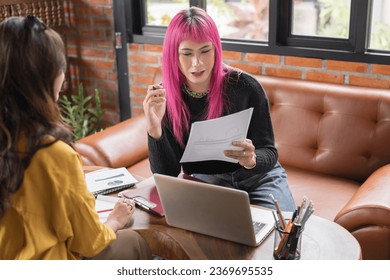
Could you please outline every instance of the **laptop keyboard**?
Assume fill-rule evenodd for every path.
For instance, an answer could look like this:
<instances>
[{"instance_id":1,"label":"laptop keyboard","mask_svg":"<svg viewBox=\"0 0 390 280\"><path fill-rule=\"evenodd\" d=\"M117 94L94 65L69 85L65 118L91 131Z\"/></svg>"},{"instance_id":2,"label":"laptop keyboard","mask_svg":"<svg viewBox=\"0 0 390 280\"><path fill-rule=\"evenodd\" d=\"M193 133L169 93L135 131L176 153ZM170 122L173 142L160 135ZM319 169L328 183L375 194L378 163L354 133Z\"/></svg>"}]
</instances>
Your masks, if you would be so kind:
<instances>
[{"instance_id":1,"label":"laptop keyboard","mask_svg":"<svg viewBox=\"0 0 390 280\"><path fill-rule=\"evenodd\" d=\"M253 220L253 224L255 235L256 235L263 229L266 224L260 222L254 221Z\"/></svg>"}]
</instances>

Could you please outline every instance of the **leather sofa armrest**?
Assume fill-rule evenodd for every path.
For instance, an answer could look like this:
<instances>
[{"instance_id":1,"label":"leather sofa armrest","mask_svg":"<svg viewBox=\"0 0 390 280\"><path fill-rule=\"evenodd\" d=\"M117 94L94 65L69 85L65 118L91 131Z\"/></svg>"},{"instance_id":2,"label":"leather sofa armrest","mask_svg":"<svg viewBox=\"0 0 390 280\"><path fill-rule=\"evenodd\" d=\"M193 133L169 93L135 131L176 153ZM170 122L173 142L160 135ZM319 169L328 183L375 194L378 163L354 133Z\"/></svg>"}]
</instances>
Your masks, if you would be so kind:
<instances>
[{"instance_id":1,"label":"leather sofa armrest","mask_svg":"<svg viewBox=\"0 0 390 280\"><path fill-rule=\"evenodd\" d=\"M104 130L86 137L79 140L73 145L75 150L80 154L82 161L84 165L91 165L115 168L122 167L129 167L136 163L145 159L148 157L146 122L144 115L139 115L116 124Z\"/></svg>"},{"instance_id":2,"label":"leather sofa armrest","mask_svg":"<svg viewBox=\"0 0 390 280\"><path fill-rule=\"evenodd\" d=\"M355 230L369 224L375 224L390 227L390 164L388 164L378 169L364 182L356 193L336 216L335 221L350 231Z\"/></svg>"},{"instance_id":3,"label":"leather sofa armrest","mask_svg":"<svg viewBox=\"0 0 390 280\"><path fill-rule=\"evenodd\" d=\"M334 221L348 230L358 241L361 247L363 259L390 259L390 163L376 170L365 182L364 182L356 193L336 216Z\"/></svg>"}]
</instances>

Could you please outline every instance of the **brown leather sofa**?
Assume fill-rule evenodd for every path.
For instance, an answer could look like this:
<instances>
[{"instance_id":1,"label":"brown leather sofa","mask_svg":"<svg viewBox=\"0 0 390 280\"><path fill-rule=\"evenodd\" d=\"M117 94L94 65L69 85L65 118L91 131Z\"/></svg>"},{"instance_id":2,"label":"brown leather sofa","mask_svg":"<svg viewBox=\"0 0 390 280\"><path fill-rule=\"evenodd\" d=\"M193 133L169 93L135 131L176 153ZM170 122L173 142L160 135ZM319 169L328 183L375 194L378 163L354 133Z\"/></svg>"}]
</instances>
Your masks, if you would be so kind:
<instances>
[{"instance_id":1,"label":"brown leather sofa","mask_svg":"<svg viewBox=\"0 0 390 280\"><path fill-rule=\"evenodd\" d=\"M295 199L298 204L305 195L314 202L316 215L332 220L341 225L353 234L361 245L363 259L390 259L390 90L385 90L320 83L262 76L257 76L269 98L277 148L279 152L280 161L287 171L289 183ZM80 154L85 165L94 165L112 167L126 166L131 173L147 178L151 175L148 159L146 125L144 116L137 116L120 123L103 131L80 140L75 144L75 148Z\"/></svg>"}]
</instances>

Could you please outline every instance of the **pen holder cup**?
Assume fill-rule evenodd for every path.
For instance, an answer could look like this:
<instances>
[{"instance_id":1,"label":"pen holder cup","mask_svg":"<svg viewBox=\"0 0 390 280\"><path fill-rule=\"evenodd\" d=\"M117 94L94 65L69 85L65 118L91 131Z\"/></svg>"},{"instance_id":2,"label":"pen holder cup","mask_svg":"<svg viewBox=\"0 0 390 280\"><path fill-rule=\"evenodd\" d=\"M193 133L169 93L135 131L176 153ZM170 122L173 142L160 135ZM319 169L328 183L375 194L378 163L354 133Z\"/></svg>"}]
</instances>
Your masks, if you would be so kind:
<instances>
[{"instance_id":1,"label":"pen holder cup","mask_svg":"<svg viewBox=\"0 0 390 280\"><path fill-rule=\"evenodd\" d=\"M287 226L284 230L277 224L275 224L274 239L274 245L273 256L275 260L299 260L301 256L301 245L303 229L299 227L293 226L291 227Z\"/></svg>"}]
</instances>

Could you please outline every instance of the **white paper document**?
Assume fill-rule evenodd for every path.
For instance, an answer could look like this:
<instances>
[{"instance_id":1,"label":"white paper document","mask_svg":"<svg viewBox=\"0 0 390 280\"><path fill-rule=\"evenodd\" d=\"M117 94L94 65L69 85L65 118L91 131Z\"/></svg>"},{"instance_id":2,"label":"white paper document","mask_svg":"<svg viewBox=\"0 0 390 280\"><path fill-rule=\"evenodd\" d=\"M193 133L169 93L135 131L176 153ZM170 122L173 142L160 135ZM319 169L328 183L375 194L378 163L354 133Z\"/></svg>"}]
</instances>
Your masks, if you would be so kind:
<instances>
[{"instance_id":1,"label":"white paper document","mask_svg":"<svg viewBox=\"0 0 390 280\"><path fill-rule=\"evenodd\" d=\"M116 202L120 199L119 197L115 197L103 195L98 195L95 202L95 209L97 212L99 216L99 220L104 223L107 219L108 216L111 212Z\"/></svg>"},{"instance_id":2,"label":"white paper document","mask_svg":"<svg viewBox=\"0 0 390 280\"><path fill-rule=\"evenodd\" d=\"M236 140L241 141L246 139L248 129L253 111L253 107L245 110L232 114L215 119L203 121L195 122L192 124L188 142L180 162L191 162L211 160L218 160L236 163L239 161L228 157L224 156L224 150L239 150L243 149L232 145L232 142Z\"/></svg>"}]
</instances>

